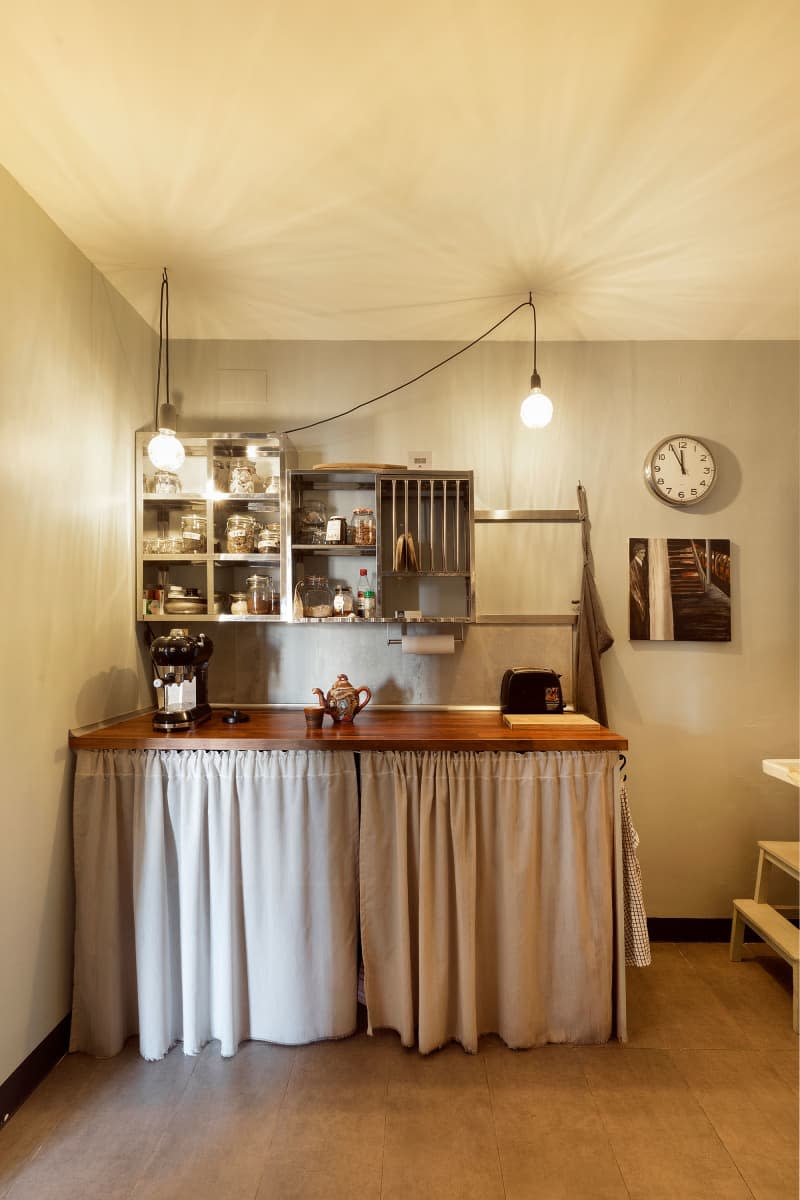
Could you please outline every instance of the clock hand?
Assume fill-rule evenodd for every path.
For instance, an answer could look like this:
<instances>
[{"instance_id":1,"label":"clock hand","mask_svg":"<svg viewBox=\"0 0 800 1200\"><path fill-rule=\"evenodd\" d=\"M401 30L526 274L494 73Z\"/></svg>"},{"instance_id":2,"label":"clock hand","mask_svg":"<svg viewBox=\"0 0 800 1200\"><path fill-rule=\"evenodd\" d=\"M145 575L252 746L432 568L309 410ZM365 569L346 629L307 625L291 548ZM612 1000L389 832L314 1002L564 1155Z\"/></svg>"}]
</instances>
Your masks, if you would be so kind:
<instances>
[{"instance_id":1,"label":"clock hand","mask_svg":"<svg viewBox=\"0 0 800 1200\"><path fill-rule=\"evenodd\" d=\"M683 448L679 456L672 443L669 443L669 447L679 464L682 474L686 475L687 473L685 468L683 454Z\"/></svg>"}]
</instances>

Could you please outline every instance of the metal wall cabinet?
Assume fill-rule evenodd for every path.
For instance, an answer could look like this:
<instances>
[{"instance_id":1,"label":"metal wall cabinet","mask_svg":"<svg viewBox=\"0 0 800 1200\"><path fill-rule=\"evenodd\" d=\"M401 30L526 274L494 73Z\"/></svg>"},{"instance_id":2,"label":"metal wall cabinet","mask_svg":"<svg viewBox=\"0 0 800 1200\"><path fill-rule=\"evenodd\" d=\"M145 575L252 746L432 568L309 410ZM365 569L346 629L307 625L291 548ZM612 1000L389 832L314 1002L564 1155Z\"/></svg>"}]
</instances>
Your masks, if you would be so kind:
<instances>
[{"instance_id":1,"label":"metal wall cabinet","mask_svg":"<svg viewBox=\"0 0 800 1200\"><path fill-rule=\"evenodd\" d=\"M365 568L376 597L376 621L404 620L407 613L420 614L409 619L435 623L474 620L474 565L473 477L471 472L368 471L364 470L289 470L287 484L288 502L285 534L290 592L283 600L290 605L295 586L310 575L325 575L332 590L339 583L357 590L360 569ZM324 538L330 518L341 516L350 524L354 508L372 507L376 524L376 546L326 544ZM298 619L308 621L343 621L340 617Z\"/></svg>"},{"instance_id":2,"label":"metal wall cabinet","mask_svg":"<svg viewBox=\"0 0 800 1200\"><path fill-rule=\"evenodd\" d=\"M215 433L181 436L187 456L174 481L160 480L146 453L152 432L136 434L135 467L136 493L136 619L171 625L229 621L256 622L287 620L291 614L285 607L287 567L285 539L286 472L294 463L295 452L288 441L279 435L254 433ZM269 576L280 598L280 610L266 615L231 615L230 593L245 590L245 579L254 574ZM248 516L272 535L268 551L230 552L226 532L229 516ZM173 584L198 593L198 602L180 606L194 611L150 612L154 600L147 595Z\"/></svg>"}]
</instances>

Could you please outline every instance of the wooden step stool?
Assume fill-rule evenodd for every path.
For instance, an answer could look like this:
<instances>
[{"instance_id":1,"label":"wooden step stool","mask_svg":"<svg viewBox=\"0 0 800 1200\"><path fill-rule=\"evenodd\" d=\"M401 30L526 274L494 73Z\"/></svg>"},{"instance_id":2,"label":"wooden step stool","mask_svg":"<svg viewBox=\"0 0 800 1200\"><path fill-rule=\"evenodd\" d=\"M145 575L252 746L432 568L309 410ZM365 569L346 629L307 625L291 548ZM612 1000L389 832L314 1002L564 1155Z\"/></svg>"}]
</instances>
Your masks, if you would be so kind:
<instances>
[{"instance_id":1,"label":"wooden step stool","mask_svg":"<svg viewBox=\"0 0 800 1200\"><path fill-rule=\"evenodd\" d=\"M759 857L753 899L734 899L733 904L733 916L730 949L731 961L741 961L745 928L749 926L780 955L793 966L793 1030L800 1033L798 1009L798 974L800 959L800 930L766 900L768 876L773 868L790 875L795 881L800 881L800 842L758 841Z\"/></svg>"}]
</instances>

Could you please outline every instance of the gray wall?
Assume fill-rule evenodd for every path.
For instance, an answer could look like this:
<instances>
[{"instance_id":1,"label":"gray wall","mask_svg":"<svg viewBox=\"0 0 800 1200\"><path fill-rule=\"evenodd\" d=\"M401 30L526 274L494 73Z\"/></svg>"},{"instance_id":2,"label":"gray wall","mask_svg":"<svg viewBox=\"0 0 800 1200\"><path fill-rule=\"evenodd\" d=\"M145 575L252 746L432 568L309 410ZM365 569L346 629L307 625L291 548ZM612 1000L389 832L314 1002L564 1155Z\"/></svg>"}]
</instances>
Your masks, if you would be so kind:
<instances>
[{"instance_id":1,"label":"gray wall","mask_svg":"<svg viewBox=\"0 0 800 1200\"><path fill-rule=\"evenodd\" d=\"M431 449L436 467L474 469L477 507L574 508L577 479L587 485L599 587L617 642L604 660L612 725L630 738L629 780L650 912L654 915L728 916L731 896L750 892L757 837L797 838L795 796L759 771L761 757L798 754L798 352L796 344L542 344L539 366L557 408L553 424L543 433L522 432L516 413L530 370L529 346L495 343L478 347L419 384L352 417L295 436L302 466L325 460L403 461L411 449ZM156 337L10 178L0 170L0 302L3 471L0 544L10 615L3 640L3 788L0 792L0 932L4 969L0 977L0 1079L5 1079L66 1013L70 1006L72 915L68 728L125 712L150 699L133 622L132 434L151 420ZM327 686L340 669L388 703L484 703L493 699L503 666L524 661L568 666L562 632L472 629L452 659L404 659L379 630L259 628L214 631L219 646L211 667L215 698L308 701L310 686ZM184 428L282 428L340 411L421 371L454 347L425 344L179 343L172 348L173 378L183 393ZM734 635L731 645L631 645L627 639L627 538L686 534L731 538L734 550ZM672 513L647 494L640 478L644 453L660 436L686 429L712 440L720 457L721 482L700 513ZM498 567L530 578L531 593L552 563L539 550ZM568 608L574 557L558 596Z\"/></svg>"},{"instance_id":2,"label":"gray wall","mask_svg":"<svg viewBox=\"0 0 800 1200\"><path fill-rule=\"evenodd\" d=\"M351 416L293 436L302 467L322 461L406 461L408 450L431 449L436 467L475 470L476 508L575 508L578 479L587 487L597 582L616 643L603 659L611 725L630 739L628 777L649 912L653 916L728 917L732 897L751 893L757 838L797 838L797 799L788 786L761 774L761 758L798 755L798 347L796 343L661 343L541 344L538 365L557 411L545 431L524 431L518 421L518 404L530 374L530 347L497 342L479 346L414 386ZM384 629L259 628L219 631L211 673L215 699L307 703L312 685L327 687L339 669L373 688L379 702L493 704L503 667L516 664L564 666L570 660L561 630L471 629L453 658L415 659L387 646ZM182 392L183 428L264 428L282 430L343 410L409 378L457 347L439 344L183 342L173 347L173 378ZM682 536L730 538L733 558L733 635L731 643L631 643L627 637L628 538ZM710 440L718 455L719 477L714 494L697 510L675 512L646 491L641 473L646 453L663 435L691 432ZM510 557L485 569L528 579L530 595L541 594L541 580L568 561L559 607L569 609L570 578L579 579L574 547Z\"/></svg>"},{"instance_id":3,"label":"gray wall","mask_svg":"<svg viewBox=\"0 0 800 1200\"><path fill-rule=\"evenodd\" d=\"M136 708L147 697L132 620L133 559L132 434L151 413L155 335L6 173L0 169L0 331L0 381L3 469L0 473L0 547L7 612L1 648L4 684L0 701L4 777L0 791L0 1015L0 1081L4 1080L69 1011L71 1002L72 948L71 758L66 743L68 728Z\"/></svg>"}]
</instances>

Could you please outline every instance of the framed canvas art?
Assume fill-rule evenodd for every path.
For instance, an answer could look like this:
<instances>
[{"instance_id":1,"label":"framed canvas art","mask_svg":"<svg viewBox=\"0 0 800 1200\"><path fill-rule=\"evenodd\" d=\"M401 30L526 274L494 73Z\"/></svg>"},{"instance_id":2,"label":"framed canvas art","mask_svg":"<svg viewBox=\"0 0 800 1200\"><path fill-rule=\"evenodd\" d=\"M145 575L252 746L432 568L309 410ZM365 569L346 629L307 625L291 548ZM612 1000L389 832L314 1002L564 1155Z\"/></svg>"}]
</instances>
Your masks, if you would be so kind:
<instances>
[{"instance_id":1,"label":"framed canvas art","mask_svg":"<svg viewBox=\"0 0 800 1200\"><path fill-rule=\"evenodd\" d=\"M660 539L631 538L629 542L629 593L630 639L654 641L731 641L730 601L731 589L731 566L730 541L719 539Z\"/></svg>"}]
</instances>

